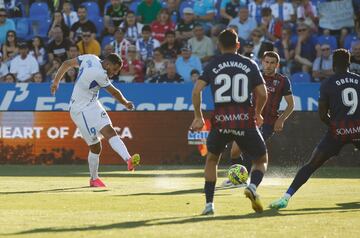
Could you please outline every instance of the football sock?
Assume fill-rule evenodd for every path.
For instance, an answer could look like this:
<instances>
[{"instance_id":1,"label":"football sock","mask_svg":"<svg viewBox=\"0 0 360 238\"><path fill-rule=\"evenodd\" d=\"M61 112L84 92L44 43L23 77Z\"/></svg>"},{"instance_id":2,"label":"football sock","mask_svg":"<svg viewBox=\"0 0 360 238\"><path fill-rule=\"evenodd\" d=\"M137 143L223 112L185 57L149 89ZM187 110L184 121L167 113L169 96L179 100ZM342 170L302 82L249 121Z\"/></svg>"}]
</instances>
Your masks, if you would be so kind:
<instances>
[{"instance_id":1,"label":"football sock","mask_svg":"<svg viewBox=\"0 0 360 238\"><path fill-rule=\"evenodd\" d=\"M128 161L131 157L125 145L122 140L121 140L119 136L114 136L108 140L113 150L120 155L120 156L124 161Z\"/></svg>"},{"instance_id":2,"label":"football sock","mask_svg":"<svg viewBox=\"0 0 360 238\"><path fill-rule=\"evenodd\" d=\"M255 171L251 171L251 175L250 184L252 184L256 186L257 188L261 182L263 178L264 174L262 171L258 170L253 170Z\"/></svg>"},{"instance_id":3,"label":"football sock","mask_svg":"<svg viewBox=\"0 0 360 238\"><path fill-rule=\"evenodd\" d=\"M94 180L98 178L98 172L99 160L100 154L95 154L90 151L89 150L88 158L89 168L91 179Z\"/></svg>"},{"instance_id":4,"label":"football sock","mask_svg":"<svg viewBox=\"0 0 360 238\"><path fill-rule=\"evenodd\" d=\"M296 192L303 184L307 182L307 181L314 172L315 172L316 168L308 164L307 164L301 168L296 175L292 183L288 189L286 193L287 194L291 196L293 196Z\"/></svg>"},{"instance_id":5,"label":"football sock","mask_svg":"<svg viewBox=\"0 0 360 238\"><path fill-rule=\"evenodd\" d=\"M213 182L205 181L205 185L204 188L206 197L206 201L207 205L209 203L213 203L213 199L214 195L215 187L216 182Z\"/></svg>"},{"instance_id":6,"label":"football sock","mask_svg":"<svg viewBox=\"0 0 360 238\"><path fill-rule=\"evenodd\" d=\"M239 164L241 164L246 167L247 171L250 173L252 166L252 161L250 156L246 154L243 154L242 158L242 162Z\"/></svg>"}]
</instances>

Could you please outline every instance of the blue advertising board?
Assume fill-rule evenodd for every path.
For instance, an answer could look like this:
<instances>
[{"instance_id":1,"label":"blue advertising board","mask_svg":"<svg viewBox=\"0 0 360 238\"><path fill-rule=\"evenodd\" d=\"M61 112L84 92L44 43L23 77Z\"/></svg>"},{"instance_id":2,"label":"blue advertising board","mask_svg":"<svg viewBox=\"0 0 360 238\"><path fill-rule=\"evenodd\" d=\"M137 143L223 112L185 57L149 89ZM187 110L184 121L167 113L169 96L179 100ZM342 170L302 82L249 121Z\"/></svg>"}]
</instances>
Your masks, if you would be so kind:
<instances>
[{"instance_id":1,"label":"blue advertising board","mask_svg":"<svg viewBox=\"0 0 360 238\"><path fill-rule=\"evenodd\" d=\"M50 94L50 83L45 83L39 84L29 83L5 84L0 84L0 111L59 111L68 110L69 104L74 84L61 84L55 97ZM141 111L186 111L193 110L191 99L191 95L193 84L189 83L185 84L148 84L142 83L122 84L118 83L114 85L122 91L125 96L135 104L136 110ZM310 83L312 84L297 84L293 85L293 91L295 98L295 111L317 111L317 101L319 93L319 84ZM126 109L104 90L100 90L99 98L106 110L113 111L121 111ZM214 110L210 89L207 87L203 95L202 108L205 110ZM282 101L281 108L284 108L285 105Z\"/></svg>"}]
</instances>

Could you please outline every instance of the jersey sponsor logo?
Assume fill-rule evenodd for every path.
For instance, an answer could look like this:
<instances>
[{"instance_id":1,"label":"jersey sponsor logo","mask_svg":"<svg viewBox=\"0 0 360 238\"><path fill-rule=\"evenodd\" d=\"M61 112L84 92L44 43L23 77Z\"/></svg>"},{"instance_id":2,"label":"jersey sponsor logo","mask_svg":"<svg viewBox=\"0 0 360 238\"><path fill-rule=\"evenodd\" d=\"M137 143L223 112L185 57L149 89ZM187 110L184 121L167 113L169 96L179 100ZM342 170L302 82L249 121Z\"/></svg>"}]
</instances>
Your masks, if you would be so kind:
<instances>
[{"instance_id":1,"label":"jersey sponsor logo","mask_svg":"<svg viewBox=\"0 0 360 238\"><path fill-rule=\"evenodd\" d=\"M243 136L245 135L245 131L241 130L229 129L219 129L219 132L223 134L231 134L237 136Z\"/></svg>"},{"instance_id":2,"label":"jersey sponsor logo","mask_svg":"<svg viewBox=\"0 0 360 238\"><path fill-rule=\"evenodd\" d=\"M336 134L339 135L344 136L342 135L347 135L360 134L360 126L356 126L358 127L346 128L340 128L336 129Z\"/></svg>"},{"instance_id":3,"label":"jersey sponsor logo","mask_svg":"<svg viewBox=\"0 0 360 238\"><path fill-rule=\"evenodd\" d=\"M278 80L273 80L273 86L276 87L280 84L280 81Z\"/></svg>"},{"instance_id":4,"label":"jersey sponsor logo","mask_svg":"<svg viewBox=\"0 0 360 238\"><path fill-rule=\"evenodd\" d=\"M238 113L236 114L231 114L225 115L221 114L215 115L214 119L215 117L216 122L220 122L235 121L244 121L249 120L249 114L247 113Z\"/></svg>"}]
</instances>

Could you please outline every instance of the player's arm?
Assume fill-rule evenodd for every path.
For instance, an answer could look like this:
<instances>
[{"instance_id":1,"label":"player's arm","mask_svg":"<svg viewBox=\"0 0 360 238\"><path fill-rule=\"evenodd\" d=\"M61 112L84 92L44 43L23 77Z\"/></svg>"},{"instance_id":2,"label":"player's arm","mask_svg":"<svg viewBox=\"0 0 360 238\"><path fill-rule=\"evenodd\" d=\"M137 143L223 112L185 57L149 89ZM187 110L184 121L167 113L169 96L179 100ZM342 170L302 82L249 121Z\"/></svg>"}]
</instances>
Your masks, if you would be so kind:
<instances>
[{"instance_id":1,"label":"player's arm","mask_svg":"<svg viewBox=\"0 0 360 238\"><path fill-rule=\"evenodd\" d=\"M116 88L111 84L105 88L107 92L111 94L115 99L125 106L128 110L132 110L134 109L134 105L133 102L129 101L125 98L121 92L121 91Z\"/></svg>"},{"instance_id":2,"label":"player's arm","mask_svg":"<svg viewBox=\"0 0 360 238\"><path fill-rule=\"evenodd\" d=\"M323 100L319 100L318 103L318 110L319 116L321 121L327 125L330 126L330 117L328 113L329 111L329 105L327 101Z\"/></svg>"},{"instance_id":3,"label":"player's arm","mask_svg":"<svg viewBox=\"0 0 360 238\"><path fill-rule=\"evenodd\" d=\"M51 86L51 94L54 95L58 88L60 81L64 76L65 73L71 68L75 67L79 67L78 61L77 58L75 58L68 60L64 61L58 70Z\"/></svg>"},{"instance_id":4,"label":"player's arm","mask_svg":"<svg viewBox=\"0 0 360 238\"><path fill-rule=\"evenodd\" d=\"M204 120L203 115L201 109L202 94L202 90L207 86L207 82L204 81L200 79L198 80L197 80L194 86L192 93L192 101L194 108L194 119L190 127L190 130L194 130L196 131L201 130L204 125Z\"/></svg>"},{"instance_id":5,"label":"player's arm","mask_svg":"<svg viewBox=\"0 0 360 238\"><path fill-rule=\"evenodd\" d=\"M292 94L284 96L284 98L287 104L287 106L285 110L283 112L278 118L275 123L274 127L274 131L277 132L282 131L284 124L284 123L287 119L292 113L294 109L294 99Z\"/></svg>"},{"instance_id":6,"label":"player's arm","mask_svg":"<svg viewBox=\"0 0 360 238\"><path fill-rule=\"evenodd\" d=\"M265 84L260 84L254 88L254 92L256 100L255 103L255 114L256 122L258 126L261 126L263 122L263 118L261 114L265 106L267 99L267 90Z\"/></svg>"}]
</instances>

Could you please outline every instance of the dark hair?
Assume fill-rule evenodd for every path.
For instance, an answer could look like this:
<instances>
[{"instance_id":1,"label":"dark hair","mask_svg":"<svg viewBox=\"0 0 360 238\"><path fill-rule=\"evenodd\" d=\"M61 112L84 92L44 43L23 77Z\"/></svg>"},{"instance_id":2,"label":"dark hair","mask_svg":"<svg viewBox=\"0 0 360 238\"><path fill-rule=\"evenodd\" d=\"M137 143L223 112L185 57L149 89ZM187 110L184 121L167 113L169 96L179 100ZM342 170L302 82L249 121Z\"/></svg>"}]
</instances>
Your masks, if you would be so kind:
<instances>
[{"instance_id":1,"label":"dark hair","mask_svg":"<svg viewBox=\"0 0 360 238\"><path fill-rule=\"evenodd\" d=\"M89 27L86 27L82 28L82 33L87 32L93 33L92 32L92 31Z\"/></svg>"},{"instance_id":2,"label":"dark hair","mask_svg":"<svg viewBox=\"0 0 360 238\"><path fill-rule=\"evenodd\" d=\"M4 8L0 8L0 12L5 12L6 14L6 9Z\"/></svg>"},{"instance_id":3,"label":"dark hair","mask_svg":"<svg viewBox=\"0 0 360 238\"><path fill-rule=\"evenodd\" d=\"M270 7L264 7L266 8L262 8L261 12L261 16L271 16L272 15L272 11Z\"/></svg>"},{"instance_id":4,"label":"dark hair","mask_svg":"<svg viewBox=\"0 0 360 238\"><path fill-rule=\"evenodd\" d=\"M6 74L4 77L4 81L6 77L11 76L13 78L14 82L17 82L15 75L11 73Z\"/></svg>"},{"instance_id":5,"label":"dark hair","mask_svg":"<svg viewBox=\"0 0 360 238\"><path fill-rule=\"evenodd\" d=\"M275 58L277 61L278 64L280 62L280 58L279 54L274 51L265 51L262 58L265 59L265 57Z\"/></svg>"},{"instance_id":6,"label":"dark hair","mask_svg":"<svg viewBox=\"0 0 360 238\"><path fill-rule=\"evenodd\" d=\"M31 45L32 47L30 48L33 48L33 44L32 43L34 39L39 39L40 44L39 47L41 48L45 47L45 45L43 39L39 36L34 36L32 39Z\"/></svg>"},{"instance_id":7,"label":"dark hair","mask_svg":"<svg viewBox=\"0 0 360 238\"><path fill-rule=\"evenodd\" d=\"M13 33L14 35L14 40L16 47L18 43L17 40L17 38L16 31L10 30L8 32L7 30L6 37L5 45L10 46L10 42L8 41L8 37L9 33Z\"/></svg>"},{"instance_id":8,"label":"dark hair","mask_svg":"<svg viewBox=\"0 0 360 238\"><path fill-rule=\"evenodd\" d=\"M192 71L191 69L190 75L196 74L200 74L200 73L197 69L193 69Z\"/></svg>"},{"instance_id":9,"label":"dark hair","mask_svg":"<svg viewBox=\"0 0 360 238\"><path fill-rule=\"evenodd\" d=\"M68 47L68 51L71 47L75 47L78 51L80 50L78 46L79 45L73 44L72 44Z\"/></svg>"},{"instance_id":10,"label":"dark hair","mask_svg":"<svg viewBox=\"0 0 360 238\"><path fill-rule=\"evenodd\" d=\"M123 64L123 62L121 58L118 54L114 53L110 53L109 55L105 57L105 60L111 62L109 63L120 65L121 68Z\"/></svg>"},{"instance_id":11,"label":"dark hair","mask_svg":"<svg viewBox=\"0 0 360 238\"><path fill-rule=\"evenodd\" d=\"M118 26L115 30L114 35L116 32L120 32L124 34L126 33L126 32L125 28L119 27Z\"/></svg>"},{"instance_id":12,"label":"dark hair","mask_svg":"<svg viewBox=\"0 0 360 238\"><path fill-rule=\"evenodd\" d=\"M176 36L175 31L169 30L165 32L165 37L169 35L174 35L175 37L175 34Z\"/></svg>"},{"instance_id":13,"label":"dark hair","mask_svg":"<svg viewBox=\"0 0 360 238\"><path fill-rule=\"evenodd\" d=\"M235 48L237 43L238 43L238 36L236 32L232 29L225 29L219 34L218 38L219 44L221 44L222 47L226 49Z\"/></svg>"},{"instance_id":14,"label":"dark hair","mask_svg":"<svg viewBox=\"0 0 360 238\"><path fill-rule=\"evenodd\" d=\"M148 32L152 32L151 27L150 25L144 25L141 32L147 31Z\"/></svg>"},{"instance_id":15,"label":"dark hair","mask_svg":"<svg viewBox=\"0 0 360 238\"><path fill-rule=\"evenodd\" d=\"M85 9L87 13L87 8L85 6L81 5L80 5L77 10L81 9Z\"/></svg>"},{"instance_id":16,"label":"dark hair","mask_svg":"<svg viewBox=\"0 0 360 238\"><path fill-rule=\"evenodd\" d=\"M336 50L333 53L333 69L335 70L342 71L346 71L350 64L350 54L348 50L341 48Z\"/></svg>"},{"instance_id":17,"label":"dark hair","mask_svg":"<svg viewBox=\"0 0 360 238\"><path fill-rule=\"evenodd\" d=\"M163 52L162 48L158 47L154 49L153 52L158 52L162 55L164 56L164 52Z\"/></svg>"}]
</instances>

